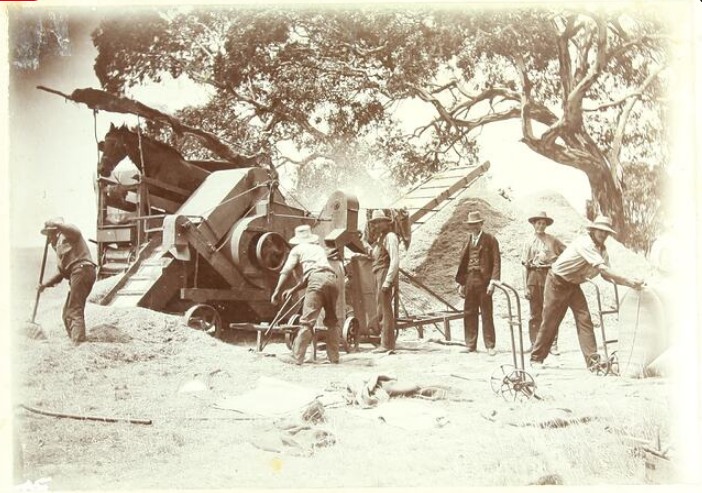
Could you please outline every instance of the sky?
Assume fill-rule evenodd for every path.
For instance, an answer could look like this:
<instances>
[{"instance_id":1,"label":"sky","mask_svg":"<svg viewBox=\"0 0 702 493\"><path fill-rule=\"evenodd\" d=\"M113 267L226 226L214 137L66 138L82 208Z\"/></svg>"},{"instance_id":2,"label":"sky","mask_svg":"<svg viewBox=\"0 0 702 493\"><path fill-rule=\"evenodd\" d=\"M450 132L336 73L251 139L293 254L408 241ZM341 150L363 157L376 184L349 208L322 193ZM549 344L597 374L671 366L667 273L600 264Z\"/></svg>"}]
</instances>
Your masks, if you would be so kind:
<instances>
[{"instance_id":1,"label":"sky","mask_svg":"<svg viewBox=\"0 0 702 493\"><path fill-rule=\"evenodd\" d=\"M69 94L75 89L88 87L101 88L92 66L97 53L89 35L98 25L101 18L110 13L111 9L93 9L81 8L68 13L69 24L67 49L62 53L54 53L41 60L36 69L18 70L16 65L10 64L9 156L11 246L34 246L42 244L43 238L38 232L46 219L59 216L76 225L90 237L94 235L97 210L94 184L98 157L97 143L106 134L111 123L135 125L139 122L135 116L104 112L100 112L94 117L91 109L35 88L40 85ZM144 87L136 90L133 96L145 103L163 110L173 111L185 105L198 102L202 92L193 92L186 81L170 81L165 91L158 87ZM11 33L10 43L19 41L19 32ZM182 97L194 93L195 97Z\"/></svg>"}]
</instances>

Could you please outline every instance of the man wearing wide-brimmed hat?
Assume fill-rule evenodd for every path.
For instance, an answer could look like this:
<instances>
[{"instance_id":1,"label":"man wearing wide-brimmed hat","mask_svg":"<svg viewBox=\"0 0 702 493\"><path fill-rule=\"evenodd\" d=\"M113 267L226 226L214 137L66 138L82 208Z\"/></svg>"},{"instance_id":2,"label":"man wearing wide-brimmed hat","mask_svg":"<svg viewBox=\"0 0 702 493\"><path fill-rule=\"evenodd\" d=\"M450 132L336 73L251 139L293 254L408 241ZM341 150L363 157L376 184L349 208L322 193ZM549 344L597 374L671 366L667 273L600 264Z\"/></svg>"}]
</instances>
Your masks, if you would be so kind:
<instances>
[{"instance_id":1,"label":"man wearing wide-brimmed hat","mask_svg":"<svg viewBox=\"0 0 702 493\"><path fill-rule=\"evenodd\" d=\"M69 337L74 344L80 344L86 340L85 316L84 316L86 300L91 291L96 279L96 266L92 259L88 246L80 231L76 226L64 223L63 218L58 217L45 222L41 233L47 236L50 243L57 255L59 273L38 287L40 292L49 287L55 286L65 279L69 280L69 290L63 310L62 318Z\"/></svg>"},{"instance_id":2,"label":"man wearing wide-brimmed hat","mask_svg":"<svg viewBox=\"0 0 702 493\"><path fill-rule=\"evenodd\" d=\"M459 286L459 290L464 296L464 328L465 342L468 352L477 352L478 324L478 313L482 322L483 340L489 355L493 357L496 353L495 346L496 342L493 315L493 308L492 295L495 283L499 281L501 273L501 262L499 244L494 236L482 230L483 221L479 211L469 212L467 223L470 234L468 241L461 254L459 266L455 278Z\"/></svg>"},{"instance_id":3,"label":"man wearing wide-brimmed hat","mask_svg":"<svg viewBox=\"0 0 702 493\"><path fill-rule=\"evenodd\" d=\"M599 216L587 225L588 233L575 239L556 260L547 274L544 292L544 306L542 314L542 322L531 353L531 363L534 368L540 368L548 354L559 326L563 319L567 309L570 308L574 316L580 348L588 368L599 359L593 325L586 299L581 288L580 284L599 275L611 282L637 289L643 287L643 281L618 274L610 268L608 253L605 246L606 239L615 232L612 228L611 219L605 216Z\"/></svg>"},{"instance_id":4,"label":"man wearing wide-brimmed hat","mask_svg":"<svg viewBox=\"0 0 702 493\"><path fill-rule=\"evenodd\" d=\"M280 296L280 291L295 268L301 266L303 274L303 285L305 289L302 314L300 320L301 328L294 340L292 351L294 361L298 366L303 363L307 349L313 337L313 328L323 308L324 318L323 322L327 330L326 352L329 361L334 364L339 363L339 327L336 309L336 305L339 292L336 273L329 262L325 249L319 244L319 237L313 234L309 225L300 225L295 228L295 234L288 242L293 246L280 273L278 281L270 299L273 304L278 304Z\"/></svg>"},{"instance_id":5,"label":"man wearing wide-brimmed hat","mask_svg":"<svg viewBox=\"0 0 702 493\"><path fill-rule=\"evenodd\" d=\"M533 347L542 320L543 298L547 272L556 259L565 249L565 245L558 238L545 232L546 228L555 222L545 211L541 211L527 218L534 228L534 235L524 243L521 262L524 268L525 295L530 305L529 334L530 343ZM550 352L555 355L559 354L557 343L557 332ZM530 352L530 348L524 352Z\"/></svg>"},{"instance_id":6,"label":"man wearing wide-brimmed hat","mask_svg":"<svg viewBox=\"0 0 702 493\"><path fill-rule=\"evenodd\" d=\"M380 347L375 351L382 352L390 351L395 349L395 317L392 304L393 297L399 270L399 239L397 235L392 229L392 219L381 209L375 209L372 214L369 222L374 240L370 248L370 252L372 263L372 270L376 283L378 310L378 323L380 327L381 339Z\"/></svg>"}]
</instances>

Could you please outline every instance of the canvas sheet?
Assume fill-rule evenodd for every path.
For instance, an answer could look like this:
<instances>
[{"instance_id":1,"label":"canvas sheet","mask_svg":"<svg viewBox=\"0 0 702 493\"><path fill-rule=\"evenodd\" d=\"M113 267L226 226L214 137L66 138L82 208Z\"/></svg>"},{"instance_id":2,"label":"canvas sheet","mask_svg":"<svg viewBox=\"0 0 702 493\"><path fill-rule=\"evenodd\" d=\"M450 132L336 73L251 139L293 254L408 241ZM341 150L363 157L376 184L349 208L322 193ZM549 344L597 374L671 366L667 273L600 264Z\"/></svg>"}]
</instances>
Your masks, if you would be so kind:
<instances>
[{"instance_id":1,"label":"canvas sheet","mask_svg":"<svg viewBox=\"0 0 702 493\"><path fill-rule=\"evenodd\" d=\"M279 417L301 409L313 402L317 396L323 394L319 390L300 386L278 379L267 377L260 377L255 388L240 395L225 397L214 404L215 408L235 411L248 414L266 417Z\"/></svg>"},{"instance_id":2,"label":"canvas sheet","mask_svg":"<svg viewBox=\"0 0 702 493\"><path fill-rule=\"evenodd\" d=\"M433 402L409 398L396 398L383 403L374 408L368 409L350 409L349 412L360 417L372 419L380 420L391 426L397 427L408 431L427 430L442 427L448 423L448 417L445 411L441 409Z\"/></svg>"}]
</instances>

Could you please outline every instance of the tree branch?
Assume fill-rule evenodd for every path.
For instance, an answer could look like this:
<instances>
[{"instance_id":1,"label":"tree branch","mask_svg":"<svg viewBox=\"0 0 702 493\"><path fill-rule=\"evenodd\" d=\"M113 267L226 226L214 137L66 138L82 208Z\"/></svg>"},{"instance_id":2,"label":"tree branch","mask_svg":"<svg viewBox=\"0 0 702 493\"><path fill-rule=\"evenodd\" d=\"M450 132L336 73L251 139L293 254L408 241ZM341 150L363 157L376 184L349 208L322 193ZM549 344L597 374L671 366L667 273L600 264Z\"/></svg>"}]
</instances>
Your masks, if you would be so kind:
<instances>
[{"instance_id":1,"label":"tree branch","mask_svg":"<svg viewBox=\"0 0 702 493\"><path fill-rule=\"evenodd\" d=\"M561 34L558 38L557 44L557 48L559 63L559 74L563 91L563 100L566 101L573 85L571 61L568 46L573 30L575 16L568 16L566 19L566 24Z\"/></svg>"},{"instance_id":2,"label":"tree branch","mask_svg":"<svg viewBox=\"0 0 702 493\"><path fill-rule=\"evenodd\" d=\"M576 149L552 143L547 143L540 139L528 139L524 138L520 140L535 152L541 155L559 163L585 172L586 173L592 169L598 164L593 161L593 156L588 153L580 151Z\"/></svg>"},{"instance_id":3,"label":"tree branch","mask_svg":"<svg viewBox=\"0 0 702 493\"><path fill-rule=\"evenodd\" d=\"M658 66L645 80L640 86L630 93L616 100L606 103L604 103L592 108L583 108L583 111L590 112L598 111L612 107L620 106L633 98L638 99L642 97L646 89L652 82L660 72L666 68L665 66Z\"/></svg>"},{"instance_id":4,"label":"tree branch","mask_svg":"<svg viewBox=\"0 0 702 493\"><path fill-rule=\"evenodd\" d=\"M387 42L382 45L376 48L364 50L354 44L348 43L340 43L340 46L344 46L348 48L352 52L362 58L368 57L374 55L383 51L387 48L388 44Z\"/></svg>"},{"instance_id":5,"label":"tree branch","mask_svg":"<svg viewBox=\"0 0 702 493\"><path fill-rule=\"evenodd\" d=\"M615 49L610 51L607 57L606 63L618 57L626 51L633 47L643 45L646 41L650 41L662 39L668 39L670 36L658 35L644 35L627 41Z\"/></svg>"},{"instance_id":6,"label":"tree branch","mask_svg":"<svg viewBox=\"0 0 702 493\"><path fill-rule=\"evenodd\" d=\"M515 57L515 62L521 75L523 90L521 100L521 127L523 136L528 139L533 139L533 129L530 118L528 116L528 110L530 106L531 96L532 84L528 77L526 66L523 58L521 54L517 54Z\"/></svg>"},{"instance_id":7,"label":"tree branch","mask_svg":"<svg viewBox=\"0 0 702 493\"><path fill-rule=\"evenodd\" d=\"M623 108L618 120L616 129L609 153L609 159L612 176L616 183L621 187L623 179L623 171L621 168L620 156L625 128L632 110L635 104L640 98L646 89L656 78L664 68L663 66L658 66L649 74L640 87L627 97L627 101Z\"/></svg>"},{"instance_id":8,"label":"tree branch","mask_svg":"<svg viewBox=\"0 0 702 493\"><path fill-rule=\"evenodd\" d=\"M295 165L301 168L303 168L311 162L319 158L330 159L330 157L322 153L315 151L307 156L301 159L294 159L290 157L285 155L281 155L281 163L275 167L278 168L285 164L290 163Z\"/></svg>"},{"instance_id":9,"label":"tree branch","mask_svg":"<svg viewBox=\"0 0 702 493\"><path fill-rule=\"evenodd\" d=\"M591 65L586 74L575 86L569 93L564 103L564 111L563 118L565 126L577 129L582 126L582 116L581 109L584 96L599 76L606 65L607 55L607 26L601 19L597 19L597 53L595 63Z\"/></svg>"},{"instance_id":10,"label":"tree branch","mask_svg":"<svg viewBox=\"0 0 702 493\"><path fill-rule=\"evenodd\" d=\"M310 134L315 137L321 140L327 140L328 136L319 130L313 127L299 111L292 110L281 106L275 107L263 104L250 97L245 96L239 92L232 86L228 85L230 92L238 99L251 105L260 112L267 113L273 113L279 116L279 121L284 120L297 124Z\"/></svg>"}]
</instances>

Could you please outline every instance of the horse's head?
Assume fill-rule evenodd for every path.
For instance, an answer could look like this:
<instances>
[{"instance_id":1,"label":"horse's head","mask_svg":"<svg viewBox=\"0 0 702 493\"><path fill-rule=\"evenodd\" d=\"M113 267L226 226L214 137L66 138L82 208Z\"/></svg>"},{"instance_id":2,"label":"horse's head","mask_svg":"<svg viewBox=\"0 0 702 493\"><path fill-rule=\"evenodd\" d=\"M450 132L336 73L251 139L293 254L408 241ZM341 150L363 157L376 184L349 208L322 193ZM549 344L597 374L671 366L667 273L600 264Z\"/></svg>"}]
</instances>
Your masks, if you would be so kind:
<instances>
[{"instance_id":1,"label":"horse's head","mask_svg":"<svg viewBox=\"0 0 702 493\"><path fill-rule=\"evenodd\" d=\"M98 175L105 177L110 176L112 172L119 162L128 154L125 146L123 133L127 129L124 127L117 128L112 123L110 128L105 136L104 141L99 144L99 149L102 153L100 161L98 165Z\"/></svg>"}]
</instances>

